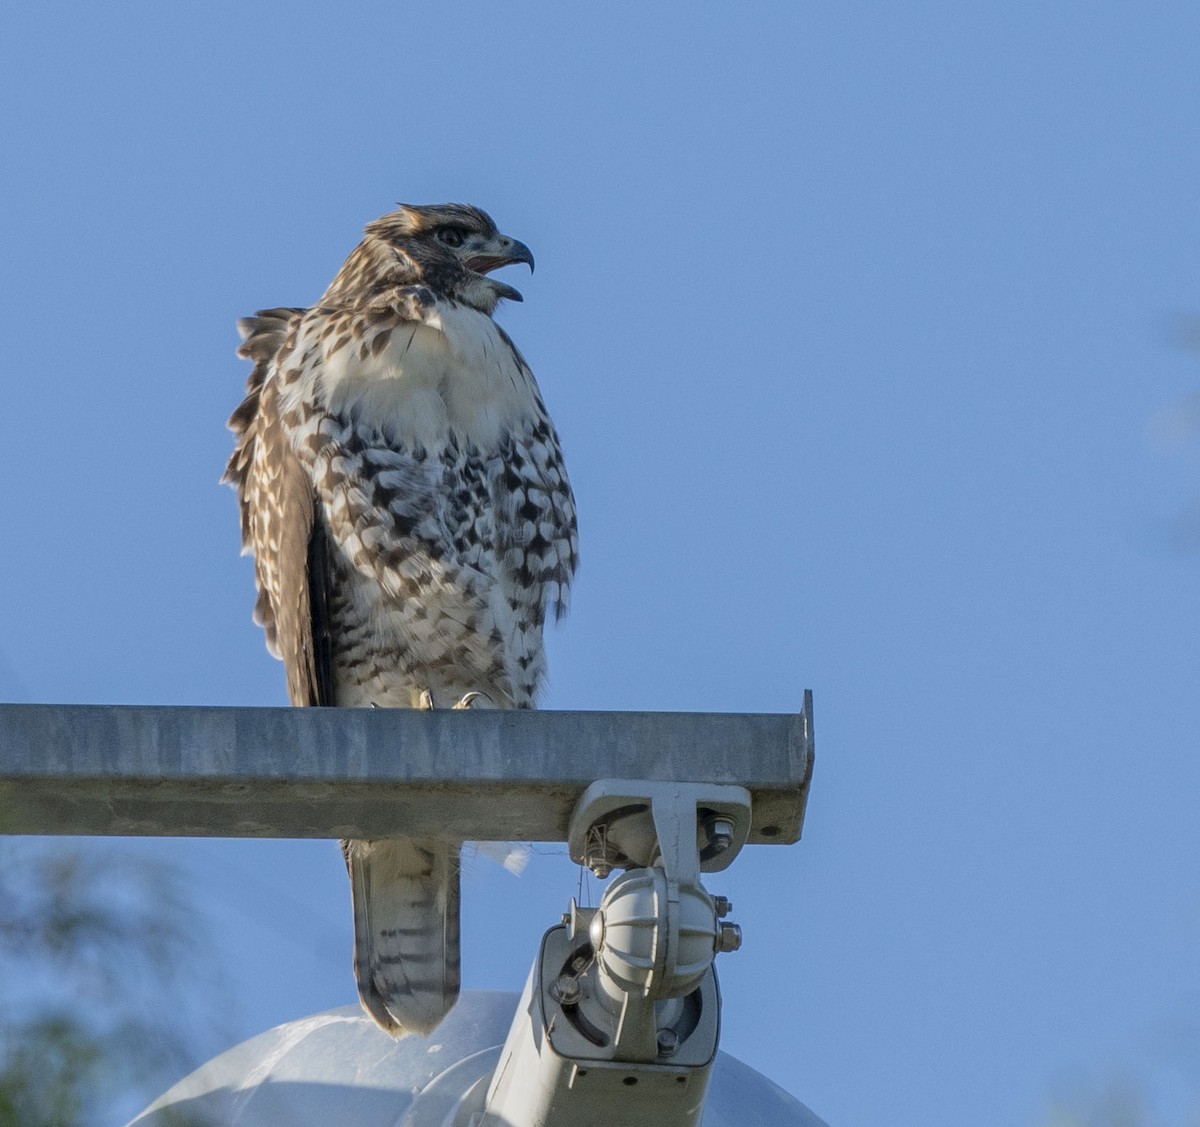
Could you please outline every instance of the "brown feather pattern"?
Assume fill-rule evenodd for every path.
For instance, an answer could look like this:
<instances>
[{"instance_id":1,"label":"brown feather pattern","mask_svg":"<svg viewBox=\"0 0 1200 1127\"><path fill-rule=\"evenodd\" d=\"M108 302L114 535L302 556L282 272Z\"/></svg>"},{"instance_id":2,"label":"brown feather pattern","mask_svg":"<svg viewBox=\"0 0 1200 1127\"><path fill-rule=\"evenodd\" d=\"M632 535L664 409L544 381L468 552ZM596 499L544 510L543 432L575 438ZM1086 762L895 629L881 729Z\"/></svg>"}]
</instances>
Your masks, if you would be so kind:
<instances>
[{"instance_id":1,"label":"brown feather pattern","mask_svg":"<svg viewBox=\"0 0 1200 1127\"><path fill-rule=\"evenodd\" d=\"M373 222L315 307L266 309L241 322L241 356L253 363L245 398L229 420L237 440L224 477L238 491L244 551L253 553L258 594L255 611L269 648L285 664L289 697L295 705L446 706L474 691L495 707L532 707L546 672L541 633L547 613L564 614L578 557L574 501L557 437L532 373L512 341L490 317L500 298L520 295L481 272L509 262L533 262L527 247L499 233L489 216L472 206L402 207ZM457 867L441 842L345 842L355 904L356 968L363 1005L386 1029L430 1028L457 993Z\"/></svg>"}]
</instances>

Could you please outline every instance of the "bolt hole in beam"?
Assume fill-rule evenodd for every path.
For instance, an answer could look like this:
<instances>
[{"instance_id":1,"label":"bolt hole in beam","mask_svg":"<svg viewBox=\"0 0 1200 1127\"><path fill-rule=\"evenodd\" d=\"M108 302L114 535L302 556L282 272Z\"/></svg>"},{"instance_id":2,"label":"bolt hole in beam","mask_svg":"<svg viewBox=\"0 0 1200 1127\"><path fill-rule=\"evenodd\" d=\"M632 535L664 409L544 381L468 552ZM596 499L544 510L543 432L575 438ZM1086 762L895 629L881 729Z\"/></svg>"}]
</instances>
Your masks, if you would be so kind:
<instances>
[{"instance_id":1,"label":"bolt hole in beam","mask_svg":"<svg viewBox=\"0 0 1200 1127\"><path fill-rule=\"evenodd\" d=\"M0 705L0 833L226 837L373 838L398 832L451 840L565 841L571 813L588 785L602 778L733 784L749 789L753 806L749 842L788 844L800 837L813 760L811 694L805 692L803 712L793 714L566 712L467 710L232 708L47 705Z\"/></svg>"}]
</instances>

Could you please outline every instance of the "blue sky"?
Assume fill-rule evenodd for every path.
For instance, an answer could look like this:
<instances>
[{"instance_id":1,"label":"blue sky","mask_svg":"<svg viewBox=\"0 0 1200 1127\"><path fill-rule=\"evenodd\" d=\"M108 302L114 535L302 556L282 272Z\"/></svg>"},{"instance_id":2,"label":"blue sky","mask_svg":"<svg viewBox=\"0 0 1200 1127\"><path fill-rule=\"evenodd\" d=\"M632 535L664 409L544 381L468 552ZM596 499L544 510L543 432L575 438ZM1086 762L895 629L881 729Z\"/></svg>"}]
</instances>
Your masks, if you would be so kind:
<instances>
[{"instance_id":1,"label":"blue sky","mask_svg":"<svg viewBox=\"0 0 1200 1127\"><path fill-rule=\"evenodd\" d=\"M581 512L583 566L571 618L551 636L548 708L791 711L815 690L818 761L804 841L794 849L752 849L712 888L732 896L747 945L723 961L724 1047L782 1083L834 1125L1034 1125L1119 1076L1133 1077L1165 1121L1200 1090L1197 838L1200 557L1172 547L1176 519L1200 487L1196 432L1161 441L1200 382L1200 358L1177 345L1177 319L1200 309L1199 9L1192 3L634 5L29 4L8 13L0 54L5 163L0 248L5 410L0 415L4 524L0 696L17 701L283 704L283 676L250 621L252 572L239 555L234 497L218 485L243 379L233 322L258 307L314 301L368 221L397 202L476 202L536 252L539 270L500 318L531 362L560 430ZM348 899L335 845L325 843L145 842L187 867L236 997L211 1044L352 999ZM576 890L578 871L549 847L519 880L480 859L466 877L466 984L519 989L539 937Z\"/></svg>"}]
</instances>

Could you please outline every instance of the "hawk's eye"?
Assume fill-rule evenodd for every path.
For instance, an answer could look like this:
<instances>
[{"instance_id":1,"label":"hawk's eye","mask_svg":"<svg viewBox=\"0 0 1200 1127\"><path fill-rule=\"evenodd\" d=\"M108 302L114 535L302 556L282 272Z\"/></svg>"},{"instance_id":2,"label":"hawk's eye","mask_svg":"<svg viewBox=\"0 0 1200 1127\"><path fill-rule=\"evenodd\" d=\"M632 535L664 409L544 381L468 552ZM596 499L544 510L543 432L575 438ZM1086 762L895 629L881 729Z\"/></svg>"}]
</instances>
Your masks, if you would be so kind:
<instances>
[{"instance_id":1,"label":"hawk's eye","mask_svg":"<svg viewBox=\"0 0 1200 1127\"><path fill-rule=\"evenodd\" d=\"M440 228L437 232L437 239L444 245L451 248L459 248L463 243L465 238L466 232L460 227L449 226Z\"/></svg>"}]
</instances>

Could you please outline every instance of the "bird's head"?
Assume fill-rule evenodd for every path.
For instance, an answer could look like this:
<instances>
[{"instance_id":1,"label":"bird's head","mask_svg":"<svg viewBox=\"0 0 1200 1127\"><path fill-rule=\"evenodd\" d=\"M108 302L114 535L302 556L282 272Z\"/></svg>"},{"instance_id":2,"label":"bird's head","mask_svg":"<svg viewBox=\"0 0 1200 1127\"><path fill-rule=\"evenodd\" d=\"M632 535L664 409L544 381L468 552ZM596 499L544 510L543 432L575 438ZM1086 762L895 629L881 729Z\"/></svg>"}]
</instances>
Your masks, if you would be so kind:
<instances>
[{"instance_id":1,"label":"bird's head","mask_svg":"<svg viewBox=\"0 0 1200 1127\"><path fill-rule=\"evenodd\" d=\"M522 301L522 295L515 288L485 275L499 267L522 262L534 268L534 256L525 244L499 232L493 220L483 210L464 204L403 205L367 225L364 240L347 261L322 300L328 301L366 294L386 286L420 283L490 314L500 299Z\"/></svg>"}]
</instances>

